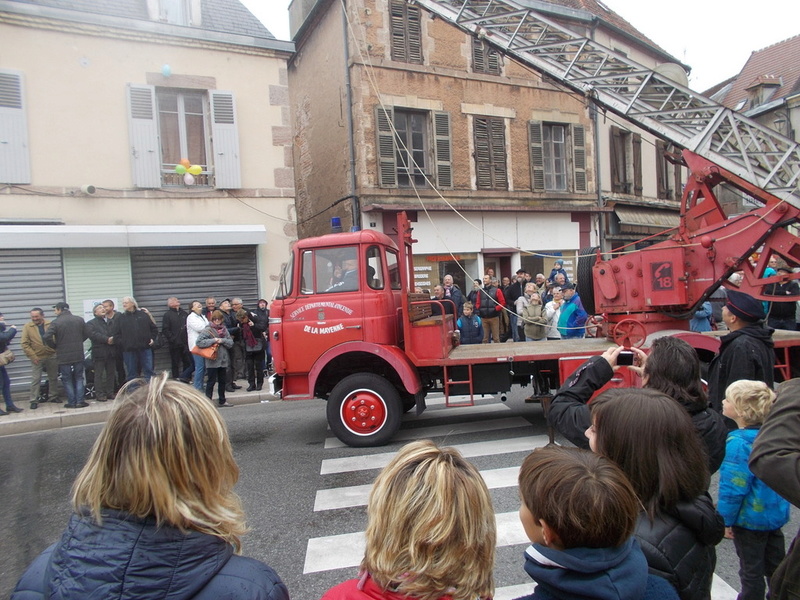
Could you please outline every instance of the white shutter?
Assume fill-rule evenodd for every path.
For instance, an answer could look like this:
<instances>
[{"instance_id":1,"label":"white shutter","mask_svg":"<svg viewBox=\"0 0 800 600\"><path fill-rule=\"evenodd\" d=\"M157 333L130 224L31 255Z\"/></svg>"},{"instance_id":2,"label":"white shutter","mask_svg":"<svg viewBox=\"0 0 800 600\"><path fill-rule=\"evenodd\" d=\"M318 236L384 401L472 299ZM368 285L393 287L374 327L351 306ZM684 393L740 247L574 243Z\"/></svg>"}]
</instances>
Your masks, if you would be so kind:
<instances>
[{"instance_id":1,"label":"white shutter","mask_svg":"<svg viewBox=\"0 0 800 600\"><path fill-rule=\"evenodd\" d=\"M214 172L214 187L221 189L235 189L242 188L238 131L236 120L236 113L233 93L229 91L209 91L211 104L212 122L212 145Z\"/></svg>"},{"instance_id":2,"label":"white shutter","mask_svg":"<svg viewBox=\"0 0 800 600\"><path fill-rule=\"evenodd\" d=\"M155 86L128 84L127 90L132 177L134 186L140 188L161 188L161 162L158 129L158 117L155 98Z\"/></svg>"},{"instance_id":3,"label":"white shutter","mask_svg":"<svg viewBox=\"0 0 800 600\"><path fill-rule=\"evenodd\" d=\"M450 189L453 187L452 166L450 126L450 114L447 112L433 112L434 125L435 145L435 153L437 184L438 188L446 188Z\"/></svg>"},{"instance_id":4,"label":"white shutter","mask_svg":"<svg viewBox=\"0 0 800 600\"><path fill-rule=\"evenodd\" d=\"M0 182L4 183L25 184L31 183L30 164L25 100L22 80L23 76L21 72L6 70L0 70Z\"/></svg>"},{"instance_id":5,"label":"white shutter","mask_svg":"<svg viewBox=\"0 0 800 600\"><path fill-rule=\"evenodd\" d=\"M378 175L380 187L387 188L394 188L398 187L397 180L397 168L395 142L395 138L392 126L393 116L393 107L389 106L384 108L379 105L375 107L375 112L377 144L377 157L379 170Z\"/></svg>"}]
</instances>

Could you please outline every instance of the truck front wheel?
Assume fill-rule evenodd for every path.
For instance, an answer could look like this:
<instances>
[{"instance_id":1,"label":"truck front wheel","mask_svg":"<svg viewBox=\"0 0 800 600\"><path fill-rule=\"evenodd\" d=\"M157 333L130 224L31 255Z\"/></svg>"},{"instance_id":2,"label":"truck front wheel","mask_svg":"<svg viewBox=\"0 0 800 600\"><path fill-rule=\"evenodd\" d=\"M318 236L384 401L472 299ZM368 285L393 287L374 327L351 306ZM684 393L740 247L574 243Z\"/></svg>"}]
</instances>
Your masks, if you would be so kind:
<instances>
[{"instance_id":1,"label":"truck front wheel","mask_svg":"<svg viewBox=\"0 0 800 600\"><path fill-rule=\"evenodd\" d=\"M367 373L349 375L338 383L331 392L327 401L327 417L330 428L339 440L352 447L364 447L379 446L388 443L399 428L402 411L402 405L398 391L387 381L378 375Z\"/></svg>"}]
</instances>

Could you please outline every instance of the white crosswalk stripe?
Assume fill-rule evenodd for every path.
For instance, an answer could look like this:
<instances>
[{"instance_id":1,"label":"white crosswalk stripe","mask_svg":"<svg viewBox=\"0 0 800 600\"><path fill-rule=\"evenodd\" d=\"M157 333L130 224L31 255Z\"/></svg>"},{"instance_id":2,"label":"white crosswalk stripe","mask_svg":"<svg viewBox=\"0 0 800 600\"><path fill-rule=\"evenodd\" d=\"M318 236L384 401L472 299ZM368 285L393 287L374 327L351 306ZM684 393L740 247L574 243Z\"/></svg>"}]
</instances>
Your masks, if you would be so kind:
<instances>
[{"instance_id":1,"label":"white crosswalk stripe","mask_svg":"<svg viewBox=\"0 0 800 600\"><path fill-rule=\"evenodd\" d=\"M549 442L545 435L510 437L502 437L530 424L520 416L503 418L498 413L508 409L504 404L489 404L455 408L445 407L443 398L432 398L427 401L428 409L421 417L413 417L415 427L401 430L395 437L395 442L431 438L442 444L455 447L467 458L488 457L516 453L526 453ZM363 530L308 539L303 573L308 574L357 567L363 557L365 539ZM342 510L366 506L372 483L362 485L342 486L317 490L314 506L314 512ZM324 477L382 469L396 453L384 452L323 459L319 474ZM498 547L520 546L520 553L529 542L519 521L518 512L497 513ZM522 455L511 459L515 466L482 470L481 474L490 489L515 488ZM508 585L498 580L494 600L510 600L530 594L534 588L534 582ZM448 444L447 438L465 434L488 432L498 433L501 437L489 441L454 444ZM734 600L738 593L723 580L715 575L712 590L712 600ZM486 419L467 419L464 423L439 424L440 420L450 418L457 414L486 415ZM331 437L325 441L325 451L346 448L338 439ZM342 577L353 576L354 572Z\"/></svg>"}]
</instances>

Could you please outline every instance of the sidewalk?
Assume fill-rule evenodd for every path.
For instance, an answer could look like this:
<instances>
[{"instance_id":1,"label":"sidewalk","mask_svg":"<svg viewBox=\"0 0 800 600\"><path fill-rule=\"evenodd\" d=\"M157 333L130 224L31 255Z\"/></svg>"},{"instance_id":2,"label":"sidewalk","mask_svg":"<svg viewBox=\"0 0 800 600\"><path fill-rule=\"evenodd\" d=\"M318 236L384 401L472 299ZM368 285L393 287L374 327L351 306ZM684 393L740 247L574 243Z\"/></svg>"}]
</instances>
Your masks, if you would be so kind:
<instances>
[{"instance_id":1,"label":"sidewalk","mask_svg":"<svg viewBox=\"0 0 800 600\"><path fill-rule=\"evenodd\" d=\"M77 409L65 409L64 404L40 403L36 410L30 410L28 401L15 401L16 405L24 410L20 413L12 413L7 416L0 416L0 436L10 435L68 427L105 422L106 418L114 403L113 401L101 402L91 400L88 407ZM238 380L238 384L243 385L242 389L226 393L226 400L236 406L264 401L274 401L280 399L271 392L271 387L266 379L263 391L246 392L247 380ZM233 410L234 408L224 408L223 410ZM213 399L216 404L216 391Z\"/></svg>"}]
</instances>

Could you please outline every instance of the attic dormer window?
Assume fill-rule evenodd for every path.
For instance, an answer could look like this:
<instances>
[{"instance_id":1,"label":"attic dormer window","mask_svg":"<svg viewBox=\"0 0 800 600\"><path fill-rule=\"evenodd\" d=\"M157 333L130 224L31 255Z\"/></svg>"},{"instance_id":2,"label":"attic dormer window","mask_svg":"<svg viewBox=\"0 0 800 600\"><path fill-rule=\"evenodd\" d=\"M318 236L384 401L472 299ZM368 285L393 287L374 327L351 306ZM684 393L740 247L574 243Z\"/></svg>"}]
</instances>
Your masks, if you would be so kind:
<instances>
[{"instance_id":1,"label":"attic dormer window","mask_svg":"<svg viewBox=\"0 0 800 600\"><path fill-rule=\"evenodd\" d=\"M748 94L748 98L751 108L768 103L775 93L782 84L781 78L773 75L762 75L757 78L746 90Z\"/></svg>"},{"instance_id":2,"label":"attic dormer window","mask_svg":"<svg viewBox=\"0 0 800 600\"><path fill-rule=\"evenodd\" d=\"M189 25L189 13L188 0L159 0L159 19L164 22L172 24L183 25Z\"/></svg>"}]
</instances>

